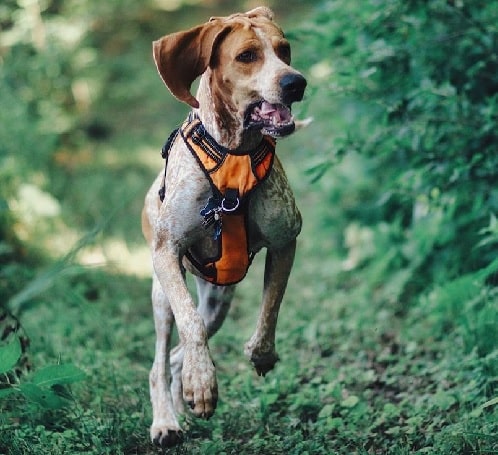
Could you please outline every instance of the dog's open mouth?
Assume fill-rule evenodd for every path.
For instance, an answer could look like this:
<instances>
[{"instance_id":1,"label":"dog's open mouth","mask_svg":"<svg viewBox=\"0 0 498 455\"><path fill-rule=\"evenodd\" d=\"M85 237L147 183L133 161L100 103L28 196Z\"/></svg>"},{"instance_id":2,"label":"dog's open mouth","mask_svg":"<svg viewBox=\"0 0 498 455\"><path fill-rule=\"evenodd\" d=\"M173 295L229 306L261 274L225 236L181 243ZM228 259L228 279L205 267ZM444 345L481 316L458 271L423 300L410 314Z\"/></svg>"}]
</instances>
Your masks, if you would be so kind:
<instances>
[{"instance_id":1,"label":"dog's open mouth","mask_svg":"<svg viewBox=\"0 0 498 455\"><path fill-rule=\"evenodd\" d=\"M275 137L282 137L291 134L295 129L295 124L290 107L282 104L272 104L263 100L250 105L246 111L244 119L244 128L260 130L263 134Z\"/></svg>"}]
</instances>

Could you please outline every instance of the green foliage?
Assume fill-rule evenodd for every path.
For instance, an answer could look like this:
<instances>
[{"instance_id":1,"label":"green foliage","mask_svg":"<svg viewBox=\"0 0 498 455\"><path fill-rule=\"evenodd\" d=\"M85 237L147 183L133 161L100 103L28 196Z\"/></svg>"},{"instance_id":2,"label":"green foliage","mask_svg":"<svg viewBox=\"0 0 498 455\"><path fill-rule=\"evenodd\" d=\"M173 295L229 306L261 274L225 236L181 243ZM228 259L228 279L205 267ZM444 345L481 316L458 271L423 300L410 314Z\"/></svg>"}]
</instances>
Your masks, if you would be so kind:
<instances>
[{"instance_id":1,"label":"green foliage","mask_svg":"<svg viewBox=\"0 0 498 455\"><path fill-rule=\"evenodd\" d=\"M314 73L336 97L346 95L353 111L346 116L348 121L368 122L368 129L348 128L350 133L359 144L362 152L379 158L389 168L405 168L405 173L394 182L410 196L429 194L435 187L444 192L469 185L479 188L493 177L493 138L488 136L495 119L494 71L487 71L494 63L496 32L493 25L497 6L478 2L407 2L388 1L380 3L366 2L361 10L345 2L326 2L321 10L320 29L312 28L306 35L317 61ZM352 20L355 27L345 28L339 24ZM364 108L370 106L371 116ZM476 165L480 159L485 167ZM410 186L401 185L405 179ZM425 178L419 175L425 170Z\"/></svg>"},{"instance_id":2,"label":"green foliage","mask_svg":"<svg viewBox=\"0 0 498 455\"><path fill-rule=\"evenodd\" d=\"M90 230L104 219L104 212L109 206L116 207L128 203L139 187L143 192L143 174L149 170L137 168L129 170L123 165L116 169L102 169L102 161L108 160L97 146L110 136L117 123L129 122L129 131L136 127L134 108L145 88L157 81L154 72L149 71L151 37L146 43L133 38L141 29L140 6L133 2L121 0L103 3L98 0L60 2L54 1L31 3L6 2L0 8L0 28L2 35L2 47L0 51L0 90L2 97L0 108L0 246L17 258L26 253L25 248L38 249L37 240L43 240L54 227L49 223L73 223L72 206L85 204L80 216L83 230ZM106 191L109 172L118 173L127 191ZM86 198L87 185L97 186L110 197ZM83 185L74 175L75 168L87 172L87 180ZM108 34L108 28L127 28L128 34ZM125 140L115 148L137 148L136 143ZM160 100L150 105L152 117ZM146 133L135 131L136 137ZM130 219L123 216L123 225ZM103 22L101 14L109 15ZM123 86L129 87L123 92L119 92ZM123 58L130 50L133 55Z\"/></svg>"},{"instance_id":3,"label":"green foliage","mask_svg":"<svg viewBox=\"0 0 498 455\"><path fill-rule=\"evenodd\" d=\"M23 381L19 384L8 384L0 389L0 399L12 398L12 395L16 393L20 394L30 401L46 409L58 409L70 404L69 396L62 386L83 380L85 375L80 369L71 364L65 364L61 365L51 365L38 370L32 375L29 381ZM14 368L22 353L19 337L13 336L10 342L0 347L0 375L7 373Z\"/></svg>"},{"instance_id":4,"label":"green foliage","mask_svg":"<svg viewBox=\"0 0 498 455\"><path fill-rule=\"evenodd\" d=\"M431 295L444 313L453 304L453 310L439 315L445 322L439 333L443 337L448 324L466 326L474 335L469 335L469 347L475 344L475 330L486 335L496 319L494 292L496 271L489 272L484 279L478 278L497 254L495 214L498 208L498 195L494 183L497 178L498 63L497 5L488 2L402 1L388 0L379 2L364 2L361 8L348 1L323 2L313 23L298 30L296 36L305 48L301 64L312 63L310 74L318 88L316 96L330 99L328 117L332 110L334 138L326 160L313 165L308 172L316 179L327 179L328 172L333 174L332 179L343 178L327 193L331 204L341 204L344 209L341 217L324 217L323 222L347 227L353 220L358 232L368 232L374 247L356 237L346 246L352 254L354 248L361 249L362 258L352 268L369 264L376 285L389 273L399 278L398 286L389 285L390 298L398 299L405 306ZM493 335L483 354L497 347ZM361 166L368 172L368 178L357 172ZM473 323L465 319L465 314L472 314ZM342 164L331 167L342 156ZM350 156L360 154L353 162Z\"/></svg>"},{"instance_id":5,"label":"green foliage","mask_svg":"<svg viewBox=\"0 0 498 455\"><path fill-rule=\"evenodd\" d=\"M11 337L11 340L3 346L0 346L0 374L6 373L13 368L16 364L22 353L21 345L20 341L18 337Z\"/></svg>"},{"instance_id":6,"label":"green foliage","mask_svg":"<svg viewBox=\"0 0 498 455\"><path fill-rule=\"evenodd\" d=\"M384 317L402 317L403 338L422 345L454 343L460 351L472 357L470 370L482 382L473 384L472 400L484 403L496 396L498 302L496 298L496 226L497 196L496 135L498 79L497 74L498 33L496 4L482 2L364 1L360 9L354 1L323 1L308 26L304 25L293 35L304 49L297 57L299 66L310 66L309 74L317 88L309 110L317 113L319 134L333 133L331 139L315 147L326 156L316 155L307 171L333 209L323 210L314 220L332 231L342 230L343 236L333 233L332 247L343 249L345 256L337 283L365 322L364 331ZM381 429L387 434L414 444L411 449L445 454L451 450L484 452L495 449L493 417L483 419L483 430L464 436L483 414L462 406L462 392L439 390L423 400L429 416L431 407L450 414L458 408L463 420L455 426L434 416L432 425L418 412L415 398L403 412L397 399L395 411L388 402L383 408L392 418L376 409L377 416L390 427ZM328 404L320 414L325 425L339 429L339 435L347 432L347 425L338 405ZM427 437L424 444L415 435L417 431L433 432L438 427L443 429L441 439ZM316 248L316 254L323 258L323 243ZM344 298L335 292L335 304ZM368 409L359 411L364 418L369 415ZM445 368L459 368L449 362ZM402 381L398 370L395 381ZM365 302L357 307L355 301Z\"/></svg>"},{"instance_id":7,"label":"green foliage","mask_svg":"<svg viewBox=\"0 0 498 455\"><path fill-rule=\"evenodd\" d=\"M497 254L498 250L496 160L498 5L482 1L322 0L312 7L295 1L297 23L287 34L293 45L294 63L310 80L306 100L293 108L297 116L313 115L314 123L278 146L305 219L296 262L279 319L277 346L282 362L264 378L258 378L243 357L242 346L250 336L260 299L263 259L258 256L247 280L240 284L236 302L222 330L210 344L218 369L221 403L209 423L187 417L185 443L167 453L320 454L496 453L498 422ZM0 298L20 315L31 337L35 372L0 390L0 453L106 454L157 453L147 438L151 415L147 384L154 343L149 281L106 269L79 266L79 254L90 246L125 237L129 246L140 240L139 215L144 191L162 164L158 151L166 134L185 114L162 86L150 59L150 40L226 11L207 12L202 8L166 13L154 8L173 4L167 0L141 4L130 0L38 1L41 10L9 0L0 6L2 45L0 65ZM0 373L9 372L20 354L15 339L0 348ZM66 248L47 261L52 244L42 234L60 236Z\"/></svg>"}]
</instances>

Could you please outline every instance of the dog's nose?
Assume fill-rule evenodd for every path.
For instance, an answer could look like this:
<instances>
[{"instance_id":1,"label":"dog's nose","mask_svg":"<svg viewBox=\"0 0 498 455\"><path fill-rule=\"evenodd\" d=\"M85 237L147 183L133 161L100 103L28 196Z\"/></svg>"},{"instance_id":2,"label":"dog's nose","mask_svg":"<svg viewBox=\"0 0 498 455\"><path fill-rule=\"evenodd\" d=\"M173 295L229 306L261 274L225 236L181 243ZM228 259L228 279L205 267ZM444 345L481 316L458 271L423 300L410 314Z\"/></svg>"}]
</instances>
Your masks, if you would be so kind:
<instances>
[{"instance_id":1,"label":"dog's nose","mask_svg":"<svg viewBox=\"0 0 498 455\"><path fill-rule=\"evenodd\" d=\"M283 103L289 105L293 102L302 100L307 83L306 79L300 74L296 73L287 73L280 79L279 84L282 90Z\"/></svg>"}]
</instances>

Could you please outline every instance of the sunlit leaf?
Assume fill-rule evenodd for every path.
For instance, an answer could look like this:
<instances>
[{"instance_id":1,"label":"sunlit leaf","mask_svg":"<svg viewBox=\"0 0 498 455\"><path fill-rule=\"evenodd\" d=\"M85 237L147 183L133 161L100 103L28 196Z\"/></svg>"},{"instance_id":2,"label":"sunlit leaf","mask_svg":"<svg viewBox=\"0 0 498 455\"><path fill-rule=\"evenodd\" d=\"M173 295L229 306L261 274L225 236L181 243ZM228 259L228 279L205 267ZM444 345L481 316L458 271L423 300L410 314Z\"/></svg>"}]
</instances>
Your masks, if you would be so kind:
<instances>
[{"instance_id":1,"label":"sunlit leaf","mask_svg":"<svg viewBox=\"0 0 498 455\"><path fill-rule=\"evenodd\" d=\"M85 373L73 364L63 364L61 365L53 365L42 368L35 373L31 379L34 384L41 387L49 387L58 384L69 384L85 379Z\"/></svg>"},{"instance_id":2,"label":"sunlit leaf","mask_svg":"<svg viewBox=\"0 0 498 455\"><path fill-rule=\"evenodd\" d=\"M498 405L498 397L496 397L484 403L481 407L483 409L496 405Z\"/></svg>"},{"instance_id":3,"label":"sunlit leaf","mask_svg":"<svg viewBox=\"0 0 498 455\"><path fill-rule=\"evenodd\" d=\"M347 408L352 408L356 406L359 402L360 401L358 397L354 395L351 395L345 399L341 402L341 406Z\"/></svg>"},{"instance_id":4,"label":"sunlit leaf","mask_svg":"<svg viewBox=\"0 0 498 455\"><path fill-rule=\"evenodd\" d=\"M0 374L5 373L11 370L16 364L22 354L22 350L19 338L17 337L12 337L11 341L7 344L3 346L0 346Z\"/></svg>"},{"instance_id":5,"label":"sunlit leaf","mask_svg":"<svg viewBox=\"0 0 498 455\"><path fill-rule=\"evenodd\" d=\"M329 418L332 414L335 407L335 405L333 404L326 404L321 410L318 415L319 420L320 419Z\"/></svg>"}]
</instances>

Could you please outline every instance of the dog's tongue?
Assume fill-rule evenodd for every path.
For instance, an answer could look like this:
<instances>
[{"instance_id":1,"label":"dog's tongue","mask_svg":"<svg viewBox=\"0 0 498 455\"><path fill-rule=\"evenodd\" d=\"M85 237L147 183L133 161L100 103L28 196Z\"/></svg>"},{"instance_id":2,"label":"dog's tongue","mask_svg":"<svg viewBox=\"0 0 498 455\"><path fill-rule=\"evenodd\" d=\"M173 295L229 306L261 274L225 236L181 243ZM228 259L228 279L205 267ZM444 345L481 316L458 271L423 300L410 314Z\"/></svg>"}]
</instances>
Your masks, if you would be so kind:
<instances>
[{"instance_id":1,"label":"dog's tongue","mask_svg":"<svg viewBox=\"0 0 498 455\"><path fill-rule=\"evenodd\" d=\"M289 109L285 106L281 104L273 104L266 102L268 101L263 101L260 108L262 115L274 118L276 122L281 123L279 122L289 121L291 118L291 114Z\"/></svg>"}]
</instances>

